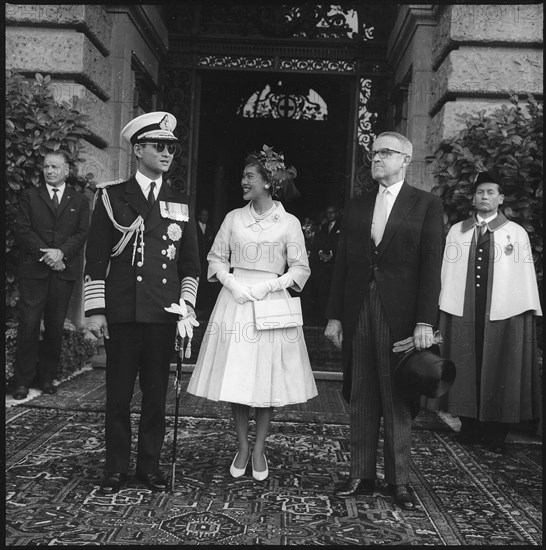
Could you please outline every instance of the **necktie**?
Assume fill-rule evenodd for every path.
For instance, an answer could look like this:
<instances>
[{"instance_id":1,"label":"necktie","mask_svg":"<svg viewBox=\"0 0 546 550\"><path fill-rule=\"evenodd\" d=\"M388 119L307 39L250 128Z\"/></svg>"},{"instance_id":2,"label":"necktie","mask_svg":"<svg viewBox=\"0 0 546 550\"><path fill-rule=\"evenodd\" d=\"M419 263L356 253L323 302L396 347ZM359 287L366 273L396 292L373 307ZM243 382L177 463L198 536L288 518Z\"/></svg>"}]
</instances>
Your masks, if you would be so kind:
<instances>
[{"instance_id":1,"label":"necktie","mask_svg":"<svg viewBox=\"0 0 546 550\"><path fill-rule=\"evenodd\" d=\"M154 181L152 181L150 186L150 190L147 198L148 204L150 208L154 205L155 201L154 188L155 190L156 182Z\"/></svg>"},{"instance_id":2,"label":"necktie","mask_svg":"<svg viewBox=\"0 0 546 550\"><path fill-rule=\"evenodd\" d=\"M476 225L476 239L479 239L485 232L487 228L485 222L481 221L483 222L478 222Z\"/></svg>"},{"instance_id":3,"label":"necktie","mask_svg":"<svg viewBox=\"0 0 546 550\"><path fill-rule=\"evenodd\" d=\"M372 237L377 247L382 239L387 221L387 196L389 193L388 189L381 187L376 202L373 214L372 225Z\"/></svg>"},{"instance_id":4,"label":"necktie","mask_svg":"<svg viewBox=\"0 0 546 550\"><path fill-rule=\"evenodd\" d=\"M59 205L59 201L58 194L59 190L56 188L54 188L53 191L53 195L52 200L54 208L57 209Z\"/></svg>"}]
</instances>

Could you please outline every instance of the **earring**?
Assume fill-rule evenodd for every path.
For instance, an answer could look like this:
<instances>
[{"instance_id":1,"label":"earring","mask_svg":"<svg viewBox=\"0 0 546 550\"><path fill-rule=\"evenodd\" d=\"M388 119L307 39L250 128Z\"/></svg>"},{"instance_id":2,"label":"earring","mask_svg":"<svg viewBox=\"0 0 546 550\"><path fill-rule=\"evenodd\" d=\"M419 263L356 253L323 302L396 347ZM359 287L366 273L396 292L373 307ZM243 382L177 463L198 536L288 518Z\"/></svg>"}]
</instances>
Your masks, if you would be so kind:
<instances>
[{"instance_id":1,"label":"earring","mask_svg":"<svg viewBox=\"0 0 546 550\"><path fill-rule=\"evenodd\" d=\"M267 183L264 187L266 188L264 189L269 189L270 185L268 184Z\"/></svg>"}]
</instances>

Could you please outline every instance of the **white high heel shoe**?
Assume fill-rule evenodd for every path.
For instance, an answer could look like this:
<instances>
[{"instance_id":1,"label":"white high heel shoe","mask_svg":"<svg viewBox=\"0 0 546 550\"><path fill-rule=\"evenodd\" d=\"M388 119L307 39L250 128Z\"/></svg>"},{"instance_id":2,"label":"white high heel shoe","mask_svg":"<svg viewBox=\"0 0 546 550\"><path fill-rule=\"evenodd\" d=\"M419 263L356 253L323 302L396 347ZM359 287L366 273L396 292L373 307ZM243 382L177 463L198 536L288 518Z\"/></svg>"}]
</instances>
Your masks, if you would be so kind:
<instances>
[{"instance_id":1,"label":"white high heel shoe","mask_svg":"<svg viewBox=\"0 0 546 550\"><path fill-rule=\"evenodd\" d=\"M239 468L235 467L235 462L237 458L239 453L236 454L230 467L230 473L232 477L237 478L241 477L245 474L248 463L251 453L250 451L249 451L246 462L244 468Z\"/></svg>"},{"instance_id":2,"label":"white high heel shoe","mask_svg":"<svg viewBox=\"0 0 546 550\"><path fill-rule=\"evenodd\" d=\"M253 460L253 454L255 453L252 453L252 474L254 479L258 481L264 481L268 476L269 471L268 470L268 463L265 454L263 455L265 461L266 467L264 471L256 471L254 467Z\"/></svg>"}]
</instances>

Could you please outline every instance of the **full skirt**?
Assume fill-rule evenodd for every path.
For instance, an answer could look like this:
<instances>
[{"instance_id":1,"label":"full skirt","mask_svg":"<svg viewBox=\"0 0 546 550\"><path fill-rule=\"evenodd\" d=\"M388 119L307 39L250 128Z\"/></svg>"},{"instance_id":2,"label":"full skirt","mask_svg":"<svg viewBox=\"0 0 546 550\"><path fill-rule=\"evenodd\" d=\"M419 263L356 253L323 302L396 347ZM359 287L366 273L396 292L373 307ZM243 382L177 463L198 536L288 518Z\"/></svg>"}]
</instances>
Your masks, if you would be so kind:
<instances>
[{"instance_id":1,"label":"full skirt","mask_svg":"<svg viewBox=\"0 0 546 550\"><path fill-rule=\"evenodd\" d=\"M256 407L278 407L305 402L318 394L309 360L302 327L258 331L255 326L253 302L237 303L228 288L222 287L206 329L194 371L188 386L188 393L215 401L238 403ZM250 285L277 277L277 275L260 271L236 269L234 275L238 281ZM267 294L266 299L285 299L284 290Z\"/></svg>"}]
</instances>

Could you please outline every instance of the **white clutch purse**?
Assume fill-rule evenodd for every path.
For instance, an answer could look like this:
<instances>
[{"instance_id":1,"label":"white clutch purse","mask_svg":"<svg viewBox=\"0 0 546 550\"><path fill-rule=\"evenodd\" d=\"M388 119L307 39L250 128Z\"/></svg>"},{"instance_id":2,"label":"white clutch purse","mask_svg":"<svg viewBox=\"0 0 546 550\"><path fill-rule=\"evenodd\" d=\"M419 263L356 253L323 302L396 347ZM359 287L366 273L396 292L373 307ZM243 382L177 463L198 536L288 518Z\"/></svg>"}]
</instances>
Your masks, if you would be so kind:
<instances>
[{"instance_id":1,"label":"white clutch purse","mask_svg":"<svg viewBox=\"0 0 546 550\"><path fill-rule=\"evenodd\" d=\"M284 288L285 295L284 299L276 299L262 300L253 302L254 306L255 322L257 330L261 331L303 326L303 318L302 314L301 301L299 297L291 297Z\"/></svg>"}]
</instances>

